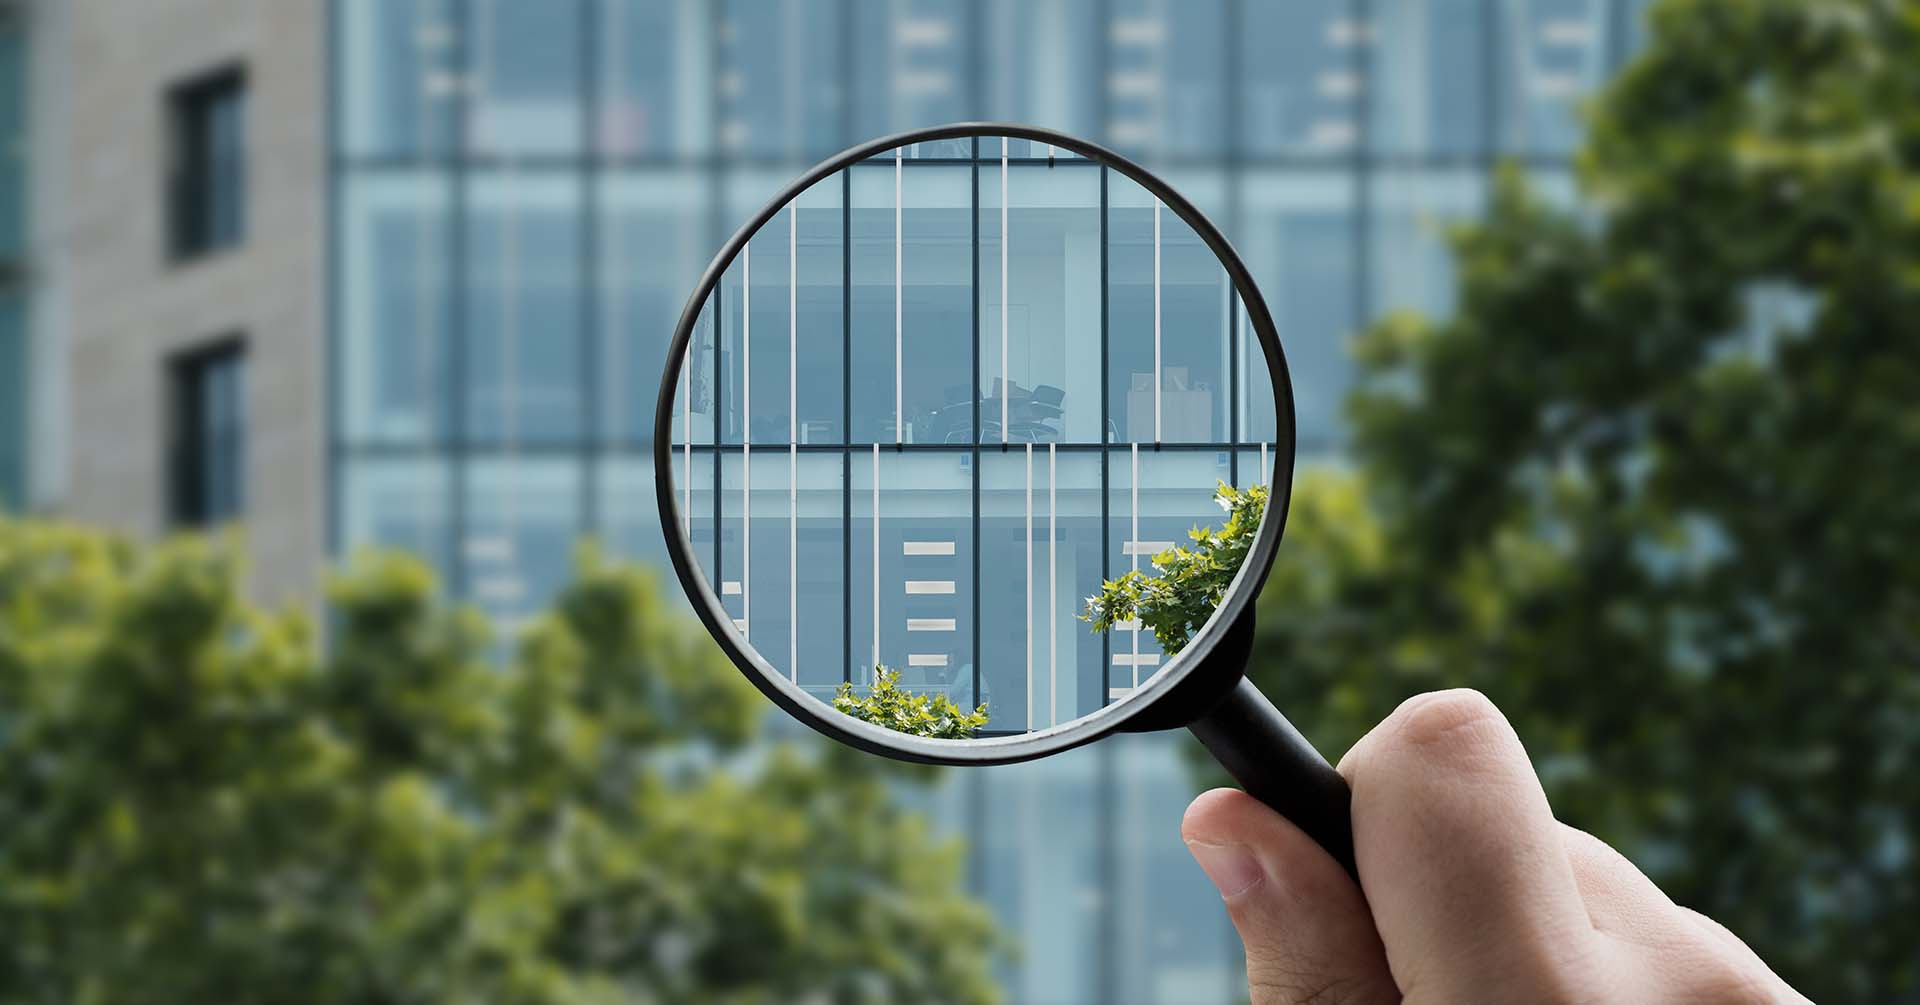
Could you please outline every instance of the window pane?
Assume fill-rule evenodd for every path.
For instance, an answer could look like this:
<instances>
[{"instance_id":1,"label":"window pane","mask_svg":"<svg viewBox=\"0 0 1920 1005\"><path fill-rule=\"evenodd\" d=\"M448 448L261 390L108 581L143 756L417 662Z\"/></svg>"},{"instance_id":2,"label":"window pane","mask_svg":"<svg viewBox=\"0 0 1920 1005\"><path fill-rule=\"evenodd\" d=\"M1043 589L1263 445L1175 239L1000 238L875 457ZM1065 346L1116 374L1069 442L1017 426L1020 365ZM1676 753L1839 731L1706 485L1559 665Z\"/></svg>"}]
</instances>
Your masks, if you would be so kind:
<instances>
[{"instance_id":1,"label":"window pane","mask_svg":"<svg viewBox=\"0 0 1920 1005\"><path fill-rule=\"evenodd\" d=\"M1499 148L1504 152L1543 155L1569 155L1580 138L1578 104L1598 86L1605 75L1609 28L1608 5L1600 0L1499 0L1498 41L1501 56L1497 79L1501 88L1502 114Z\"/></svg>"},{"instance_id":2,"label":"window pane","mask_svg":"<svg viewBox=\"0 0 1920 1005\"><path fill-rule=\"evenodd\" d=\"M1336 441L1340 425L1340 409L1353 373L1346 343L1357 327L1353 187L1350 177L1332 173L1285 174L1275 172L1248 175L1243 200L1246 221L1239 246L1272 313L1290 371L1301 449ZM1249 389L1247 440L1278 440L1268 396ZM1266 379L1257 351L1248 353L1251 388Z\"/></svg>"},{"instance_id":3,"label":"window pane","mask_svg":"<svg viewBox=\"0 0 1920 1005\"><path fill-rule=\"evenodd\" d=\"M780 672L791 675L814 695L826 702L849 673L844 630L848 609L845 597L844 462L840 454L794 453L779 446L751 450L751 547L742 549L741 526L748 503L739 452L724 455L721 499L723 543L719 577L710 579L729 617L744 628L751 645ZM711 484L711 469L696 468L695 483ZM905 654L889 657L889 664L905 669ZM700 555L704 569L714 569L710 550ZM865 659L871 644L857 647L856 661ZM856 572L870 569L871 548L864 564L854 562ZM871 533L870 522L859 533Z\"/></svg>"},{"instance_id":4,"label":"window pane","mask_svg":"<svg viewBox=\"0 0 1920 1005\"><path fill-rule=\"evenodd\" d=\"M964 707L973 707L972 597L972 480L970 455L960 452L899 453L883 447L878 454L878 560L875 564L875 454L857 451L851 456L851 624L855 681L866 682L875 659L875 630L878 625L877 662L900 671L902 684L918 692L944 692Z\"/></svg>"},{"instance_id":5,"label":"window pane","mask_svg":"<svg viewBox=\"0 0 1920 1005\"><path fill-rule=\"evenodd\" d=\"M582 53L582 0L544 0L538 4L507 0L473 0L470 13L472 73L467 125L468 148L477 153L571 153L580 149L584 103L580 100Z\"/></svg>"},{"instance_id":6,"label":"window pane","mask_svg":"<svg viewBox=\"0 0 1920 1005\"><path fill-rule=\"evenodd\" d=\"M600 182L598 227L600 284L599 330L602 435L610 439L635 445L648 443L667 342L709 255L710 188L704 177L676 171L655 173L625 172L609 175ZM710 438L711 416L702 399L697 405ZM709 378L711 356L704 356L703 380Z\"/></svg>"},{"instance_id":7,"label":"window pane","mask_svg":"<svg viewBox=\"0 0 1920 1005\"><path fill-rule=\"evenodd\" d=\"M985 896L996 916L1019 935L1024 958L1013 972L1005 975L1007 1001L1041 1003L1083 1002L1100 982L1098 968L1108 955L1097 940L1112 916L1101 852L1111 839L1110 794L1101 775L1104 742L1025 763L964 770L983 775L980 817L989 823L975 832Z\"/></svg>"},{"instance_id":8,"label":"window pane","mask_svg":"<svg viewBox=\"0 0 1920 1005\"><path fill-rule=\"evenodd\" d=\"M576 462L521 458L487 458L470 461L465 478L466 533L461 556L466 572L467 597L493 619L503 641L509 641L525 620L547 607L570 575L574 543L579 535L579 472Z\"/></svg>"},{"instance_id":9,"label":"window pane","mask_svg":"<svg viewBox=\"0 0 1920 1005\"><path fill-rule=\"evenodd\" d=\"M1362 85L1357 72L1359 49L1371 43L1372 33L1359 19L1348 0L1290 0L1284 3L1247 4L1242 14L1238 41L1243 78L1241 144L1252 153L1318 156L1345 155L1356 149L1358 138L1358 101Z\"/></svg>"},{"instance_id":10,"label":"window pane","mask_svg":"<svg viewBox=\"0 0 1920 1005\"><path fill-rule=\"evenodd\" d=\"M1109 283L1108 357L1109 400L1115 440L1145 442L1210 442L1226 440L1228 397L1228 280L1215 254L1186 223L1132 180L1110 171L1108 199Z\"/></svg>"},{"instance_id":11,"label":"window pane","mask_svg":"<svg viewBox=\"0 0 1920 1005\"><path fill-rule=\"evenodd\" d=\"M968 14L963 0L845 0L853 5L855 56L852 60L855 133L862 136L876 136L907 129L967 119Z\"/></svg>"},{"instance_id":12,"label":"window pane","mask_svg":"<svg viewBox=\"0 0 1920 1005\"><path fill-rule=\"evenodd\" d=\"M1225 53L1228 42L1225 0L1184 0L1174 5L1161 0L1113 0L1107 34L1110 62L1106 84L1109 106L1106 136L1120 150L1152 157L1171 155L1222 155L1227 147Z\"/></svg>"},{"instance_id":13,"label":"window pane","mask_svg":"<svg viewBox=\"0 0 1920 1005\"><path fill-rule=\"evenodd\" d=\"M456 64L457 44L453 0L343 0L340 6L340 66L335 78L344 95L342 143L349 154L384 156L443 152L451 143L454 100L459 89Z\"/></svg>"},{"instance_id":14,"label":"window pane","mask_svg":"<svg viewBox=\"0 0 1920 1005\"><path fill-rule=\"evenodd\" d=\"M502 171L476 174L470 184L466 261L468 275L465 360L467 436L479 442L547 443L575 441L582 434L581 299L578 186L571 174L521 175Z\"/></svg>"},{"instance_id":15,"label":"window pane","mask_svg":"<svg viewBox=\"0 0 1920 1005\"><path fill-rule=\"evenodd\" d=\"M1143 1005L1190 1005L1195 1002L1241 1001L1245 980L1228 965L1222 950L1223 937L1231 938L1232 929L1213 886L1205 878L1175 828L1162 825L1182 813L1193 797L1194 781L1186 741L1170 733L1112 736L1100 744L1113 776L1104 793L1112 802L1113 858L1109 882L1114 886L1108 911L1117 919L1118 946L1108 954L1120 988L1126 989L1126 1001Z\"/></svg>"},{"instance_id":16,"label":"window pane","mask_svg":"<svg viewBox=\"0 0 1920 1005\"><path fill-rule=\"evenodd\" d=\"M1374 176L1371 198L1372 229L1369 246L1373 258L1370 312L1377 318L1394 310L1411 310L1442 319L1452 313L1457 292L1451 252L1446 233L1448 225L1476 217L1483 207L1486 177L1479 171L1442 171L1386 171Z\"/></svg>"},{"instance_id":17,"label":"window pane","mask_svg":"<svg viewBox=\"0 0 1920 1005\"><path fill-rule=\"evenodd\" d=\"M711 16L705 0L600 0L598 33L600 86L597 132L598 149L610 155L648 158L697 156L711 149Z\"/></svg>"},{"instance_id":18,"label":"window pane","mask_svg":"<svg viewBox=\"0 0 1920 1005\"><path fill-rule=\"evenodd\" d=\"M779 157L796 161L826 156L844 145L841 74L846 54L840 51L844 31L836 4L820 0L725 0L721 24L721 68L717 83L721 109L720 144L727 153Z\"/></svg>"},{"instance_id":19,"label":"window pane","mask_svg":"<svg viewBox=\"0 0 1920 1005\"><path fill-rule=\"evenodd\" d=\"M1213 499L1217 481L1231 481L1230 454L1223 450L1158 450L1132 447L1109 452L1109 536L1105 551L1112 579L1136 570L1146 575L1154 575L1153 556L1172 547L1189 545L1188 531L1195 526L1220 526L1225 516ZM1112 655L1109 684L1116 695L1147 682L1168 659L1149 628L1136 631L1114 631L1111 637Z\"/></svg>"},{"instance_id":20,"label":"window pane","mask_svg":"<svg viewBox=\"0 0 1920 1005\"><path fill-rule=\"evenodd\" d=\"M1379 43L1371 69L1369 145L1375 150L1395 156L1466 156L1484 152L1487 121L1486 36L1491 20L1490 0L1377 0L1373 9Z\"/></svg>"},{"instance_id":21,"label":"window pane","mask_svg":"<svg viewBox=\"0 0 1920 1005\"><path fill-rule=\"evenodd\" d=\"M985 117L995 121L1030 123L1084 136L1094 136L1098 131L1096 116L1103 26L1096 21L1095 0L989 0L984 13Z\"/></svg>"},{"instance_id":22,"label":"window pane","mask_svg":"<svg viewBox=\"0 0 1920 1005\"><path fill-rule=\"evenodd\" d=\"M915 164L899 172L901 208L896 235L894 166L869 163L852 168L852 441L894 443L897 410L901 415L900 438L908 442L936 442L970 427L970 419L958 420L948 405L969 400L972 343L971 284L971 171L965 166ZM896 245L898 253L900 289L896 290Z\"/></svg>"},{"instance_id":23,"label":"window pane","mask_svg":"<svg viewBox=\"0 0 1920 1005\"><path fill-rule=\"evenodd\" d=\"M349 555L362 548L396 549L420 557L440 575L443 585L452 583L448 547L450 487L447 463L431 455L400 459L354 457L343 462L340 474L343 508L341 519L343 551Z\"/></svg>"},{"instance_id":24,"label":"window pane","mask_svg":"<svg viewBox=\"0 0 1920 1005\"><path fill-rule=\"evenodd\" d=\"M350 175L344 186L344 247L339 259L342 280L338 323L342 338L341 381L343 435L349 442L424 443L443 437L446 400L450 390L445 364L450 319L448 185L442 177L425 174Z\"/></svg>"},{"instance_id":25,"label":"window pane","mask_svg":"<svg viewBox=\"0 0 1920 1005\"><path fill-rule=\"evenodd\" d=\"M981 442L1102 442L1100 371L1087 363L1099 360L1101 323L1100 168L1088 160L1009 165L1004 177L1008 243L1001 240L1003 177L997 159L999 140L983 140L979 229ZM956 407L945 438L964 431L971 413ZM1003 270L1012 289L1003 306L1000 284Z\"/></svg>"}]
</instances>

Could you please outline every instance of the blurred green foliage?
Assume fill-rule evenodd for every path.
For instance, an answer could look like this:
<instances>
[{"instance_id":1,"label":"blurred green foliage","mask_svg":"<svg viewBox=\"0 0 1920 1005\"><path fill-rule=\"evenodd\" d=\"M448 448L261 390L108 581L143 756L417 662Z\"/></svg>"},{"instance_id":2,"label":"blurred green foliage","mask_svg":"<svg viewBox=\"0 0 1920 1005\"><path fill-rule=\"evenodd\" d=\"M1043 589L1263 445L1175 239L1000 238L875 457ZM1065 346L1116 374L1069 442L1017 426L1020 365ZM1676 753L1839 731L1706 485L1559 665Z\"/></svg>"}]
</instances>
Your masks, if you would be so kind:
<instances>
[{"instance_id":1,"label":"blurred green foliage","mask_svg":"<svg viewBox=\"0 0 1920 1005\"><path fill-rule=\"evenodd\" d=\"M989 965L1000 941L983 909L959 893L957 849L893 803L883 762L824 742L752 745L762 702L689 621L669 615L652 576L583 553L576 578L502 666L480 616L445 604L420 563L364 554L328 591L333 631L323 657L303 616L257 610L243 600L230 547L187 539L146 550L86 529L0 520L0 999L25 1002L993 1002Z\"/></svg>"},{"instance_id":2,"label":"blurred green foliage","mask_svg":"<svg viewBox=\"0 0 1920 1005\"><path fill-rule=\"evenodd\" d=\"M915 693L899 685L900 671L876 664L873 682L865 695L858 694L851 683L841 683L831 705L844 714L900 732L931 738L967 739L988 722L987 704L981 703L971 713L963 711L946 693Z\"/></svg>"},{"instance_id":3,"label":"blurred green foliage","mask_svg":"<svg viewBox=\"0 0 1920 1005\"><path fill-rule=\"evenodd\" d=\"M1100 592L1088 598L1080 620L1089 622L1094 633L1107 632L1117 623L1134 620L1152 632L1158 644L1170 655L1179 652L1218 608L1229 585L1245 561L1259 527L1268 496L1267 487L1256 484L1242 490L1219 481L1213 499L1228 517L1219 529L1197 526L1188 530L1193 547L1173 547L1152 556L1153 575L1131 570L1116 580L1104 580Z\"/></svg>"},{"instance_id":4,"label":"blurred green foliage","mask_svg":"<svg viewBox=\"0 0 1920 1005\"><path fill-rule=\"evenodd\" d=\"M1407 695L1460 684L1484 690L1508 713L1529 748L1560 817L1621 847L1678 901L1723 921L1798 987L1820 1002L1912 999L1920 975L1920 480L1920 7L1908 2L1728 2L1655 5L1650 45L1593 106L1581 181L1595 212L1573 217L1532 199L1514 173L1501 178L1488 218L1453 234L1460 288L1458 317L1441 323L1399 316L1372 328L1357 343L1365 381L1351 401L1352 467L1303 473L1280 558L1261 600L1255 680L1327 750L1343 750ZM1752 310L1769 296L1791 307L1772 320Z\"/></svg>"}]
</instances>

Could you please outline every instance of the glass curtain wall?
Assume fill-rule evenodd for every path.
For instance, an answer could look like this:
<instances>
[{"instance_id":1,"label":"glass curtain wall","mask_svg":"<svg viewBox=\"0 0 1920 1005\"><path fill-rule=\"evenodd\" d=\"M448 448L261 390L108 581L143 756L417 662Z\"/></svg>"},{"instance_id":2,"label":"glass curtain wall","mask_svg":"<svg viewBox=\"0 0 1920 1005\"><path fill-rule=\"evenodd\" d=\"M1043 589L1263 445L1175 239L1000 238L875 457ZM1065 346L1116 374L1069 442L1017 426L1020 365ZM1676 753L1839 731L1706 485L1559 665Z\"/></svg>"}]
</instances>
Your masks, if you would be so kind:
<instances>
[{"instance_id":1,"label":"glass curtain wall","mask_svg":"<svg viewBox=\"0 0 1920 1005\"><path fill-rule=\"evenodd\" d=\"M887 132L967 118L1029 121L1105 142L1159 170L1212 217L1247 260L1276 318L1292 369L1303 463L1339 462L1349 335L1390 310L1452 310L1446 222L1479 213L1495 165L1512 159L1558 201L1568 201L1580 102L1638 43L1638 0L332 0L331 540L338 555L369 543L407 548L435 563L452 591L510 624L538 610L565 576L569 544L583 536L665 571L647 444L666 342L688 291L726 234L792 176L849 144ZM913 330L945 334L916 344L896 429L891 368L874 366L865 346L787 362L783 326L753 327L753 411L690 431L725 463L690 493L691 531L740 558L740 442L851 444L847 451L753 452L751 482L783 497L750 527L752 568L727 566L724 578L788 584L787 480L811 498L792 541L805 576L793 605L754 598L753 639L775 653L792 643L838 654L808 685L826 688L872 655L872 442L944 443L955 427L997 422L998 340L972 341L973 314L996 334L1001 302L1008 306L1007 382L1060 388L1056 556L1076 568L1128 568L1140 543L1174 538L1191 519L1163 489L1196 476L1128 446L1148 417L1131 399L1150 336L1136 309L1150 294L1151 204L1110 185L1103 211L1096 171L1070 169L1016 143L1009 163L1010 287L999 290L1000 192L987 156L976 206L969 149L916 150L915 197L950 207L903 223L928 256L909 273ZM1123 737L1034 764L949 773L927 806L970 842L972 883L1027 950L1005 975L1010 1001L1231 1002L1245 994L1238 945L1212 891L1179 844L1176 821L1193 788L1179 757L1183 735ZM925 485L926 503L980 485L980 528L947 541L882 496L883 577L952 583L954 592L892 596L879 621L882 648L948 660L912 669L972 686L973 667L1025 666L1024 643L974 628L1022 597L1027 444L965 461L922 450L882 457L879 485ZM1232 363L1246 333L1230 301L1185 270L1201 250L1162 246L1163 309L1183 312L1163 364L1185 368L1186 402L1160 413L1161 430L1243 445L1177 459L1245 480L1276 433L1270 408L1234 387L1264 378ZM860 167L841 191L810 193L798 209L800 323L891 332L891 179L869 186ZM774 317L787 308L785 241L755 242L752 283L735 274L711 314L696 400L738 401L718 349L739 345L742 298ZM1074 366L1098 332L1081 299L1043 302L1026 285L1070 283L1104 232L1111 275L1107 366ZM1064 650L1030 710L1101 699ZM1057 277L1021 267L1023 224L1080 249ZM1117 636L1097 668L1112 688L1153 667ZM1024 670L1017 681L982 672L977 694L1026 715ZM944 373L979 366L984 394L953 397ZM783 397L787 365L801 368L796 417ZM1048 488L1045 441L1035 441L1035 493ZM974 254L985 262L978 285L953 280ZM909 632L909 619L954 627Z\"/></svg>"}]
</instances>

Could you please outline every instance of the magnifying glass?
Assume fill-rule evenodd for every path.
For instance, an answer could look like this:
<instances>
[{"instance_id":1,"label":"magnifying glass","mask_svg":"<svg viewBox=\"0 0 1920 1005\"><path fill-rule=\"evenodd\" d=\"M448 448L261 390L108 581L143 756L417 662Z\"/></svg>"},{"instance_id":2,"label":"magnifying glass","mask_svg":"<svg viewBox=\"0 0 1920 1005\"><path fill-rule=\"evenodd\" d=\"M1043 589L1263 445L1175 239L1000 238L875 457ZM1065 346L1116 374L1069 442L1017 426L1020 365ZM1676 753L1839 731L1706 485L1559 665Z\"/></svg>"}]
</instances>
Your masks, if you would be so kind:
<instances>
[{"instance_id":1,"label":"magnifying glass","mask_svg":"<svg viewBox=\"0 0 1920 1005\"><path fill-rule=\"evenodd\" d=\"M1255 603L1284 528L1294 457L1292 392L1274 322L1244 263L1193 203L1139 164L1080 138L1019 124L961 123L875 139L822 162L782 189L729 238L693 290L672 337L655 420L656 490L671 562L695 610L732 662L779 707L821 733L867 751L914 762L984 765L1039 758L1118 732L1188 728L1247 791L1296 823L1353 873L1348 789L1341 777L1246 678Z\"/></svg>"}]
</instances>

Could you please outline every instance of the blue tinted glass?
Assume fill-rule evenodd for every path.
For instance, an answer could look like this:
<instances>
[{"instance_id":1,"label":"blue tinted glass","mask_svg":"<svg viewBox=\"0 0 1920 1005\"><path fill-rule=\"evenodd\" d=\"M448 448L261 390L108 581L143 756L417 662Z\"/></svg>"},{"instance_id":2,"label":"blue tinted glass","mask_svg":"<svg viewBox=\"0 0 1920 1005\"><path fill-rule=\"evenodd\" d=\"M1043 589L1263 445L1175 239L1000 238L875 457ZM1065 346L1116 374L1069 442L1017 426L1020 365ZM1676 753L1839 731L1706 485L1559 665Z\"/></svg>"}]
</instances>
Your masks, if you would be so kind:
<instances>
[{"instance_id":1,"label":"blue tinted glass","mask_svg":"<svg viewBox=\"0 0 1920 1005\"><path fill-rule=\"evenodd\" d=\"M1370 74L1368 145L1374 150L1395 155L1422 156L1457 156L1479 154L1486 149L1488 99L1486 33L1492 15L1491 0L1377 0L1373 7L1376 43Z\"/></svg>"},{"instance_id":2,"label":"blue tinted glass","mask_svg":"<svg viewBox=\"0 0 1920 1005\"><path fill-rule=\"evenodd\" d=\"M605 437L637 444L649 439L667 341L711 250L708 240L711 193L704 175L684 171L622 172L608 175L600 181L598 238L600 358L598 371L602 428Z\"/></svg>"},{"instance_id":3,"label":"blue tinted glass","mask_svg":"<svg viewBox=\"0 0 1920 1005\"><path fill-rule=\"evenodd\" d=\"M712 19L706 5L682 0L599 0L596 37L599 66L597 121L594 125L597 149L613 156L646 158L691 157L711 150Z\"/></svg>"},{"instance_id":4,"label":"blue tinted glass","mask_svg":"<svg viewBox=\"0 0 1920 1005\"><path fill-rule=\"evenodd\" d=\"M844 145L842 26L837 4L820 0L725 0L720 30L720 65L717 81L721 113L719 131L720 149L731 154L781 157L796 161L824 157Z\"/></svg>"},{"instance_id":5,"label":"blue tinted glass","mask_svg":"<svg viewBox=\"0 0 1920 1005\"><path fill-rule=\"evenodd\" d=\"M1226 439L1228 398L1228 281L1216 256L1183 220L1128 178L1110 172L1108 188L1108 275L1109 279L1108 376L1114 438L1123 442L1208 442Z\"/></svg>"},{"instance_id":6,"label":"blue tinted glass","mask_svg":"<svg viewBox=\"0 0 1920 1005\"><path fill-rule=\"evenodd\" d=\"M1120 149L1151 157L1182 154L1220 156L1226 151L1227 121L1226 61L1221 57L1228 41L1227 4L1222 0L1187 0L1175 6L1151 0L1114 0L1109 27L1108 118L1104 129L1110 142Z\"/></svg>"},{"instance_id":7,"label":"blue tinted glass","mask_svg":"<svg viewBox=\"0 0 1920 1005\"><path fill-rule=\"evenodd\" d=\"M1162 1005L1243 1001L1246 982L1233 966L1238 954L1221 948L1238 944L1215 890L1170 822L1180 816L1193 797L1195 784L1186 741L1174 733L1116 735L1100 744L1111 777L1103 796L1111 802L1113 844L1109 911L1115 918L1119 943L1109 955L1116 986L1125 990L1126 1001Z\"/></svg>"},{"instance_id":8,"label":"blue tinted glass","mask_svg":"<svg viewBox=\"0 0 1920 1005\"><path fill-rule=\"evenodd\" d=\"M898 453L884 446L879 452L853 451L850 461L851 536L847 553L851 570L849 584L853 679L865 683L875 662L901 671L901 684L922 692L942 691L969 708L973 703L972 597L972 479L970 455L960 452Z\"/></svg>"},{"instance_id":9,"label":"blue tinted glass","mask_svg":"<svg viewBox=\"0 0 1920 1005\"><path fill-rule=\"evenodd\" d=\"M339 67L334 79L342 90L342 143L349 154L398 155L438 153L450 146L456 98L462 89L459 77L457 23L453 0L344 0L340 5Z\"/></svg>"},{"instance_id":10,"label":"blue tinted glass","mask_svg":"<svg viewBox=\"0 0 1920 1005\"><path fill-rule=\"evenodd\" d=\"M340 298L336 322L342 341L340 385L343 435L351 442L424 443L442 438L452 384L447 375L452 249L449 245L449 184L436 174L370 174L350 177L344 186Z\"/></svg>"},{"instance_id":11,"label":"blue tinted glass","mask_svg":"<svg viewBox=\"0 0 1920 1005\"><path fill-rule=\"evenodd\" d=\"M470 183L466 259L468 271L465 356L467 436L479 442L565 442L582 434L581 302L584 295L581 272L577 182L571 174L519 175L501 172L477 174Z\"/></svg>"},{"instance_id":12,"label":"blue tinted glass","mask_svg":"<svg viewBox=\"0 0 1920 1005\"><path fill-rule=\"evenodd\" d=\"M584 45L582 0L545 0L538 4L500 0L472 0L470 45L472 62L466 125L468 146L476 153L570 153L581 148L584 104L580 99Z\"/></svg>"},{"instance_id":13,"label":"blue tinted glass","mask_svg":"<svg viewBox=\"0 0 1920 1005\"><path fill-rule=\"evenodd\" d=\"M1358 53L1371 42L1375 34L1358 17L1348 0L1289 0L1285 3L1245 4L1238 40L1243 81L1239 99L1242 111L1241 145L1253 153L1324 157L1350 154L1357 148L1359 136L1358 105L1362 85L1358 75Z\"/></svg>"},{"instance_id":14,"label":"blue tinted glass","mask_svg":"<svg viewBox=\"0 0 1920 1005\"><path fill-rule=\"evenodd\" d=\"M26 502L26 447L27 393L26 314L24 298L12 292L0 292L0 512L24 510Z\"/></svg>"},{"instance_id":15,"label":"blue tinted glass","mask_svg":"<svg viewBox=\"0 0 1920 1005\"><path fill-rule=\"evenodd\" d=\"M1599 85L1606 71L1610 23L1608 5L1601 0L1498 0L1497 41L1500 57L1496 73L1501 109L1499 140L1502 152L1544 155L1570 155L1580 135L1579 103Z\"/></svg>"},{"instance_id":16,"label":"blue tinted glass","mask_svg":"<svg viewBox=\"0 0 1920 1005\"><path fill-rule=\"evenodd\" d=\"M343 461L338 476L341 480L342 511L340 517L343 555L374 547L401 551L422 558L438 573L443 583L451 583L452 569L448 547L450 483L446 461L434 457L384 458L356 457ZM482 560L489 550L482 547Z\"/></svg>"},{"instance_id":17,"label":"blue tinted glass","mask_svg":"<svg viewBox=\"0 0 1920 1005\"><path fill-rule=\"evenodd\" d=\"M1373 258L1371 269L1370 311L1375 318L1396 310L1413 310L1432 317L1444 318L1453 312L1456 290L1453 257L1447 234L1448 225L1478 217L1484 201L1485 175L1477 170L1383 171L1372 178L1370 251Z\"/></svg>"},{"instance_id":18,"label":"blue tinted glass","mask_svg":"<svg viewBox=\"0 0 1920 1005\"><path fill-rule=\"evenodd\" d=\"M465 535L459 555L465 572L466 596L490 616L504 641L510 641L527 620L549 605L557 592L570 578L574 543L583 530L580 524L579 469L574 461L507 457L469 459L464 485Z\"/></svg>"},{"instance_id":19,"label":"blue tinted glass","mask_svg":"<svg viewBox=\"0 0 1920 1005\"><path fill-rule=\"evenodd\" d=\"M1098 1000L1089 994L1101 985L1100 964L1111 958L1112 948L1101 942L1115 916L1100 853L1115 841L1109 810L1115 790L1104 783L1104 744L1095 744L1027 763L966 770L981 777L977 816L990 823L974 831L984 895L998 917L1019 934L1026 962L1005 975L1008 1001L1046 1003Z\"/></svg>"},{"instance_id":20,"label":"blue tinted glass","mask_svg":"<svg viewBox=\"0 0 1920 1005\"><path fill-rule=\"evenodd\" d=\"M1242 199L1245 220L1237 244L1266 300L1289 366L1301 449L1338 440L1341 405L1351 380L1351 364L1345 345L1357 328L1353 182L1347 174L1260 172L1246 177ZM1262 367L1251 366L1247 432L1252 440L1278 438L1268 396L1250 389L1265 379ZM1244 357L1259 361L1257 348Z\"/></svg>"},{"instance_id":21,"label":"blue tinted glass","mask_svg":"<svg viewBox=\"0 0 1920 1005\"><path fill-rule=\"evenodd\" d=\"M852 5L855 57L851 59L855 134L866 137L967 119L970 79L967 70L969 19L968 5L960 0L845 0Z\"/></svg>"},{"instance_id":22,"label":"blue tinted glass","mask_svg":"<svg viewBox=\"0 0 1920 1005\"><path fill-rule=\"evenodd\" d=\"M1100 132L1096 119L1100 84L1098 70L1102 37L1101 25L1096 21L1096 0L1053 0L1037 4L1028 0L987 0L983 16L985 75L982 82L987 119L1039 125L1093 138Z\"/></svg>"},{"instance_id":23,"label":"blue tinted glass","mask_svg":"<svg viewBox=\"0 0 1920 1005\"><path fill-rule=\"evenodd\" d=\"M1098 366L1101 324L1099 166L1084 160L1060 161L1054 166L1010 163L1003 176L998 160L988 160L981 168L979 229L981 442L1102 442L1100 375ZM955 440L971 414L957 407L945 439ZM1001 243L1004 181L1006 227L1011 240ZM1001 297L1001 273L1005 272L1012 295Z\"/></svg>"}]
</instances>

